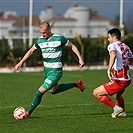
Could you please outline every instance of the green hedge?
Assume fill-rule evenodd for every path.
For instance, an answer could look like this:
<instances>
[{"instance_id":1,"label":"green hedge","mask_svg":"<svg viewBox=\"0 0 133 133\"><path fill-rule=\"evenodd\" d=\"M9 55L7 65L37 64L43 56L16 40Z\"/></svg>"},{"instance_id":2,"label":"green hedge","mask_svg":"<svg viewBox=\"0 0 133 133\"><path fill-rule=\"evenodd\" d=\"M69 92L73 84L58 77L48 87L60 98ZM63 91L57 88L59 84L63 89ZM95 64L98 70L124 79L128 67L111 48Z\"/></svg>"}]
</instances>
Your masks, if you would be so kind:
<instances>
[{"instance_id":1,"label":"green hedge","mask_svg":"<svg viewBox=\"0 0 133 133\"><path fill-rule=\"evenodd\" d=\"M107 63L108 61L107 41L106 44L104 40L105 39L107 38L102 38L91 39L88 37L86 38L82 38L82 42L84 46L84 54L83 52L84 60L86 65L95 65L102 64L102 66L105 59ZM14 66L24 55L28 50L28 45L25 46L25 50L24 51L24 46L22 42L22 40L13 40L14 44L14 48L11 50L8 45L7 40L3 39L1 40L0 41L0 66ZM78 59L74 53L67 47L64 47L63 52L62 60L64 64L71 65L77 65L78 61ZM42 58L40 50L36 50L32 56L26 61L26 65L29 66L36 66L43 65L42 60ZM132 51L133 51L133 39L132 35L127 35L123 40L124 42L128 44ZM78 39L70 39L71 43L72 42L78 47L79 51L81 51L80 46L77 40Z\"/></svg>"}]
</instances>

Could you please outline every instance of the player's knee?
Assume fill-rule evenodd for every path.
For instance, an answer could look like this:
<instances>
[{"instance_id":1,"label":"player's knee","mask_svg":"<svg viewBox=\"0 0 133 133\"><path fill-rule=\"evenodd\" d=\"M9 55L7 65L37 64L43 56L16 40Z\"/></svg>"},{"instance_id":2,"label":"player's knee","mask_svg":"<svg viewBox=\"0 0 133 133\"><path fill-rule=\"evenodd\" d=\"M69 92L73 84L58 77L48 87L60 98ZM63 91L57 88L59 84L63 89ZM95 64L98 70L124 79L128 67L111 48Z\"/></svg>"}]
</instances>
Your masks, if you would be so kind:
<instances>
[{"instance_id":1,"label":"player's knee","mask_svg":"<svg viewBox=\"0 0 133 133\"><path fill-rule=\"evenodd\" d=\"M51 91L49 92L53 95L56 94L55 91Z\"/></svg>"},{"instance_id":2,"label":"player's knee","mask_svg":"<svg viewBox=\"0 0 133 133\"><path fill-rule=\"evenodd\" d=\"M50 93L53 95L57 93L57 91L56 90L52 90L51 88Z\"/></svg>"},{"instance_id":3,"label":"player's knee","mask_svg":"<svg viewBox=\"0 0 133 133\"><path fill-rule=\"evenodd\" d=\"M96 90L94 88L93 92L93 96L97 97L96 96Z\"/></svg>"},{"instance_id":4,"label":"player's knee","mask_svg":"<svg viewBox=\"0 0 133 133\"><path fill-rule=\"evenodd\" d=\"M99 97L99 95L97 89L94 89L93 92L93 96L97 98Z\"/></svg>"},{"instance_id":5,"label":"player's knee","mask_svg":"<svg viewBox=\"0 0 133 133\"><path fill-rule=\"evenodd\" d=\"M51 95L52 94L53 95L57 93L57 90L58 86L56 86L54 87L50 90Z\"/></svg>"}]
</instances>

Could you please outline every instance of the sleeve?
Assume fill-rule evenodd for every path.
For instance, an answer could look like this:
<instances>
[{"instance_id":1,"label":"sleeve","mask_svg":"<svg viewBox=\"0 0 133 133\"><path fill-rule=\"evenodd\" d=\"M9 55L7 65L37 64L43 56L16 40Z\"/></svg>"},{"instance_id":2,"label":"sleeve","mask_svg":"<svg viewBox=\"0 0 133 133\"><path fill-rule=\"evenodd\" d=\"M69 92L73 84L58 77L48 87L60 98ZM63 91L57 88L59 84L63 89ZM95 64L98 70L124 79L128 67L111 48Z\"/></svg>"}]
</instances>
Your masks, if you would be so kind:
<instances>
[{"instance_id":1,"label":"sleeve","mask_svg":"<svg viewBox=\"0 0 133 133\"><path fill-rule=\"evenodd\" d=\"M111 52L112 51L116 51L115 45L112 43L108 45L108 50L110 54Z\"/></svg>"},{"instance_id":2,"label":"sleeve","mask_svg":"<svg viewBox=\"0 0 133 133\"><path fill-rule=\"evenodd\" d=\"M65 46L67 46L69 42L69 40L63 36L61 36L61 44Z\"/></svg>"},{"instance_id":3,"label":"sleeve","mask_svg":"<svg viewBox=\"0 0 133 133\"><path fill-rule=\"evenodd\" d=\"M35 49L38 49L39 48L38 41L39 40L36 40L33 46L34 46Z\"/></svg>"}]
</instances>

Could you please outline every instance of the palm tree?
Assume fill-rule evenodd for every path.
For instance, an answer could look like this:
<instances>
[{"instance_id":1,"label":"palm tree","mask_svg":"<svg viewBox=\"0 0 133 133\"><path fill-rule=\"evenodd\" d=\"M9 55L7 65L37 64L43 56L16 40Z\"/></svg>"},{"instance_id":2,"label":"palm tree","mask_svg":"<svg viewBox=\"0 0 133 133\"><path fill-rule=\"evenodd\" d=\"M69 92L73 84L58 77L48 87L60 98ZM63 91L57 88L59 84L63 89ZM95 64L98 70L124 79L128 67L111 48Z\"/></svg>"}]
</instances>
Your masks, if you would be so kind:
<instances>
[{"instance_id":1,"label":"palm tree","mask_svg":"<svg viewBox=\"0 0 133 133\"><path fill-rule=\"evenodd\" d=\"M84 60L84 46L80 35L76 33L76 38L77 40L80 45L81 51L81 55Z\"/></svg>"}]
</instances>

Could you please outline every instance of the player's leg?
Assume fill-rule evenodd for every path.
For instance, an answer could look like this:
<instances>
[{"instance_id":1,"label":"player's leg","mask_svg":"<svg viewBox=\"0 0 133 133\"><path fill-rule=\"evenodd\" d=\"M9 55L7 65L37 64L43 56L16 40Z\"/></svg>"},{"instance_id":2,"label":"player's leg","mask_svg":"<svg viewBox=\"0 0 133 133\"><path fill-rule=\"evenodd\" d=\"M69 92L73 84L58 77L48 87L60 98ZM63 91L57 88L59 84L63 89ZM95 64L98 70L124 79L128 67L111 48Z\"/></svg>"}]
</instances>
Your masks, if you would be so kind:
<instances>
[{"instance_id":1,"label":"player's leg","mask_svg":"<svg viewBox=\"0 0 133 133\"><path fill-rule=\"evenodd\" d=\"M93 94L98 100L107 106L111 107L112 109L115 105L115 104L108 96L108 94L103 85L100 86L95 89L94 88Z\"/></svg>"},{"instance_id":2,"label":"player's leg","mask_svg":"<svg viewBox=\"0 0 133 133\"><path fill-rule=\"evenodd\" d=\"M45 93L49 90L56 84L57 84L57 81L59 80L56 81L54 77L56 76L49 76L51 75L47 76L47 77L42 85L41 87L40 85L40 87L36 93L35 97L34 98L28 111L27 112L26 118L28 118L37 106L40 104L42 97L44 94ZM59 75L57 79L61 79L60 78L60 77Z\"/></svg>"},{"instance_id":3,"label":"player's leg","mask_svg":"<svg viewBox=\"0 0 133 133\"><path fill-rule=\"evenodd\" d=\"M123 112L122 112L117 116L120 117L126 117L127 115L125 109L125 105L124 98L121 96L124 91L123 89L122 93L118 93L114 95L113 96L116 101L116 103L114 104L118 105L118 106L123 108Z\"/></svg>"},{"instance_id":4,"label":"player's leg","mask_svg":"<svg viewBox=\"0 0 133 133\"><path fill-rule=\"evenodd\" d=\"M102 85L100 86L95 89L94 88L93 94L98 100L107 106L111 107L112 109L113 107L114 112L110 115L112 115L112 118L116 118L117 115L123 111L124 110L120 107L116 105L115 104L110 98L109 98L107 90L106 92L107 87L105 90L104 85Z\"/></svg>"},{"instance_id":5,"label":"player's leg","mask_svg":"<svg viewBox=\"0 0 133 133\"><path fill-rule=\"evenodd\" d=\"M56 94L62 92L63 92L70 89L74 87L77 87L77 84L75 83L68 83L66 84L61 84L57 85L50 90L51 94Z\"/></svg>"},{"instance_id":6,"label":"player's leg","mask_svg":"<svg viewBox=\"0 0 133 133\"><path fill-rule=\"evenodd\" d=\"M124 91L123 89L122 93L117 93L113 95L114 98L116 102L115 104L123 108L123 111L125 111L124 98L121 96Z\"/></svg>"},{"instance_id":7,"label":"player's leg","mask_svg":"<svg viewBox=\"0 0 133 133\"><path fill-rule=\"evenodd\" d=\"M120 117L127 117L127 114L125 110L125 105L124 98L121 96L122 97L116 100L116 105L117 105L123 108L123 112L122 112L117 116Z\"/></svg>"},{"instance_id":8,"label":"player's leg","mask_svg":"<svg viewBox=\"0 0 133 133\"><path fill-rule=\"evenodd\" d=\"M66 91L70 89L75 87L79 88L83 93L84 89L83 82L84 81L80 80L75 83L67 83L63 84L65 83L61 84L55 86L50 90L51 94L55 94Z\"/></svg>"},{"instance_id":9,"label":"player's leg","mask_svg":"<svg viewBox=\"0 0 133 133\"><path fill-rule=\"evenodd\" d=\"M126 117L127 115L125 110L125 106L124 97L123 99L122 95L124 92L127 86L128 88L129 84L130 86L131 80L127 81L124 81L126 82L120 81L119 80L120 87L121 85L121 90L117 91L119 92L114 95L113 96L116 101L116 105L117 105L123 108L123 112L122 112L117 116L120 117Z\"/></svg>"},{"instance_id":10,"label":"player's leg","mask_svg":"<svg viewBox=\"0 0 133 133\"><path fill-rule=\"evenodd\" d=\"M43 94L47 92L47 90L41 86L37 91L35 96L32 102L28 111L27 112L26 118L28 118L37 106L40 104Z\"/></svg>"}]
</instances>

